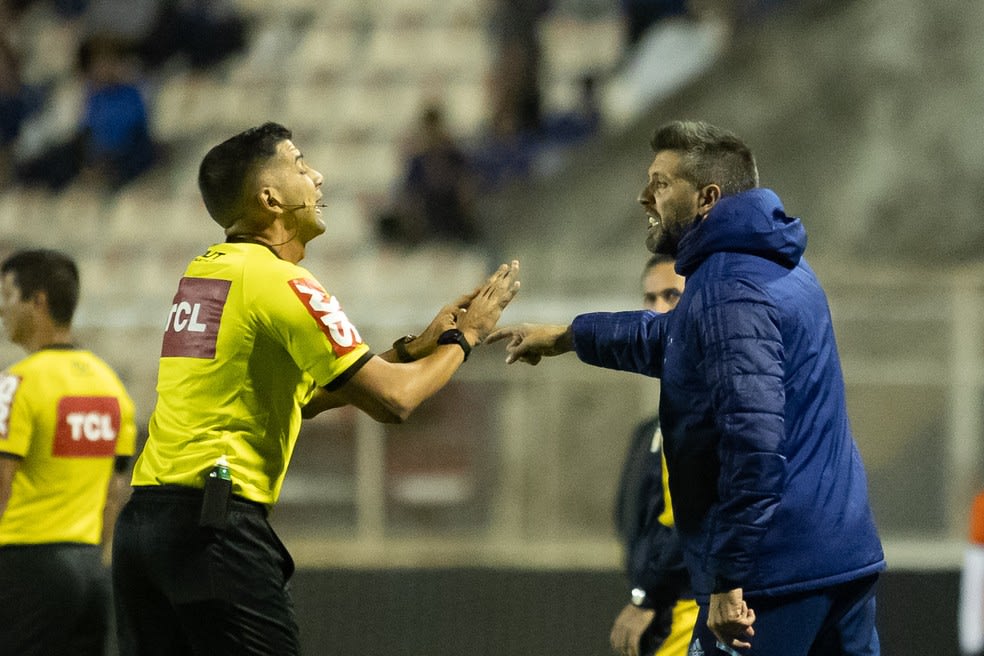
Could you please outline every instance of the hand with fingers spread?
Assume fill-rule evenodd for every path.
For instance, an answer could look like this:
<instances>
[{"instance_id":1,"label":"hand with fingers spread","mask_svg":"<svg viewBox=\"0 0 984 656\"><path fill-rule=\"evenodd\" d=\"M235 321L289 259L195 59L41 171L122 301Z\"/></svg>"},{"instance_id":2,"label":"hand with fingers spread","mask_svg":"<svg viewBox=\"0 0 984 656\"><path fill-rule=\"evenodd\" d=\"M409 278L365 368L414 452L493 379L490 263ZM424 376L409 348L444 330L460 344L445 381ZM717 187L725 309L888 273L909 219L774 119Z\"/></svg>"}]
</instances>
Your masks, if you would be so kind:
<instances>
[{"instance_id":1,"label":"hand with fingers spread","mask_svg":"<svg viewBox=\"0 0 984 656\"><path fill-rule=\"evenodd\" d=\"M517 292L520 284L516 277L518 270L518 262L514 261L510 265L503 264L483 284L441 308L426 328L419 336L409 335L393 344L403 362L415 361L430 355L438 345L438 339L449 330L458 329L462 331L470 345L478 345L485 333L493 327L503 309ZM471 310L472 316L462 323Z\"/></svg>"},{"instance_id":2,"label":"hand with fingers spread","mask_svg":"<svg viewBox=\"0 0 984 656\"><path fill-rule=\"evenodd\" d=\"M743 592L740 587L726 592L712 594L710 598L708 621L708 627L719 641L727 647L733 649L747 649L751 647L750 639L755 633L752 626L755 620L755 613L743 599Z\"/></svg>"},{"instance_id":3,"label":"hand with fingers spread","mask_svg":"<svg viewBox=\"0 0 984 656\"><path fill-rule=\"evenodd\" d=\"M469 343L475 345L482 343L498 322L502 312L515 296L521 286L518 279L519 263L516 259L509 264L503 264L491 275L485 283L474 291L467 303L459 306L456 312L456 326L465 336Z\"/></svg>"},{"instance_id":4,"label":"hand with fingers spread","mask_svg":"<svg viewBox=\"0 0 984 656\"><path fill-rule=\"evenodd\" d=\"M512 326L506 326L495 331L486 338L485 343L491 343L505 339L509 340L506 346L508 364L520 361L533 365L537 365L542 357L556 356L573 350L573 339L570 326L546 324L520 324Z\"/></svg>"}]
</instances>

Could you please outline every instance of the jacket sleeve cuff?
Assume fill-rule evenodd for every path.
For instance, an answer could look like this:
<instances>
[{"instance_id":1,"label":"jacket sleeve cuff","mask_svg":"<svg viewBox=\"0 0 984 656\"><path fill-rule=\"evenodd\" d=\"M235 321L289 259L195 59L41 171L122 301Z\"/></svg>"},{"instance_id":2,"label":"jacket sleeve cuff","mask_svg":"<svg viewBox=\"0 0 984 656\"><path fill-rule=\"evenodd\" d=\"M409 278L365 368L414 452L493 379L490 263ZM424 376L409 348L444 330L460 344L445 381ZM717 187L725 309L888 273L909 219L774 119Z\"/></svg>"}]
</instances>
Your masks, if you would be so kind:
<instances>
[{"instance_id":1,"label":"jacket sleeve cuff","mask_svg":"<svg viewBox=\"0 0 984 656\"><path fill-rule=\"evenodd\" d=\"M717 575L714 580L713 593L725 593L743 586L736 581L732 580L720 575Z\"/></svg>"}]
</instances>

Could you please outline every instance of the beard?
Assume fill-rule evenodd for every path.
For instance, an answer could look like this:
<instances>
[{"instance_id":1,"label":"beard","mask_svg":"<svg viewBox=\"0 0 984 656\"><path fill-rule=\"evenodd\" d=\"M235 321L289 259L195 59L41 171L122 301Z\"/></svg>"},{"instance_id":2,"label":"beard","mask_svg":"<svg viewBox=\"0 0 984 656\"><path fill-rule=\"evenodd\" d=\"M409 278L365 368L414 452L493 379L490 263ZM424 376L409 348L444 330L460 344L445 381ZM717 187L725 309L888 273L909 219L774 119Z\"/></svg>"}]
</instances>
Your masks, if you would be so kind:
<instances>
[{"instance_id":1,"label":"beard","mask_svg":"<svg viewBox=\"0 0 984 656\"><path fill-rule=\"evenodd\" d=\"M646 247L651 253L666 255L676 258L678 254L679 244L686 230L692 222L667 222L661 218L657 226L649 230L646 239Z\"/></svg>"}]
</instances>

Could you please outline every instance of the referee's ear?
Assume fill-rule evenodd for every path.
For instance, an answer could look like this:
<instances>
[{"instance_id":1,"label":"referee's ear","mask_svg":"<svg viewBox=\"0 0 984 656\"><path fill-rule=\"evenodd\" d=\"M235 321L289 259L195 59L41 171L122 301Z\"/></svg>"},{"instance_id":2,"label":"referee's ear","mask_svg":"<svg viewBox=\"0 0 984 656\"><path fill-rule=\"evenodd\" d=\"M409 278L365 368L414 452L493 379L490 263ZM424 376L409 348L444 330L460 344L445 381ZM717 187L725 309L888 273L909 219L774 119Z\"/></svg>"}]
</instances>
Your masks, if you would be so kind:
<instances>
[{"instance_id":1,"label":"referee's ear","mask_svg":"<svg viewBox=\"0 0 984 656\"><path fill-rule=\"evenodd\" d=\"M265 212L276 214L281 214L285 211L278 197L277 191L272 187L264 187L256 194L257 202L260 208Z\"/></svg>"}]
</instances>

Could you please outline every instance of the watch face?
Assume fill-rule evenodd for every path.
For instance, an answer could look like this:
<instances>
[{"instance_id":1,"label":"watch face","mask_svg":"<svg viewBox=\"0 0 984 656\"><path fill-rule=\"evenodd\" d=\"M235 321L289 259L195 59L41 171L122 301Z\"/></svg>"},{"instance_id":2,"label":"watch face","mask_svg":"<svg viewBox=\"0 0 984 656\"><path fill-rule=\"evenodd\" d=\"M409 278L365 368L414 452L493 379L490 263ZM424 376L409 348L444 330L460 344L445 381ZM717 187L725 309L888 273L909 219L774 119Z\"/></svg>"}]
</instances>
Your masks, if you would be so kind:
<instances>
[{"instance_id":1,"label":"watch face","mask_svg":"<svg viewBox=\"0 0 984 656\"><path fill-rule=\"evenodd\" d=\"M462 334L459 330L455 329L449 329L440 335L438 339L438 343L446 344L455 343L461 338Z\"/></svg>"}]
</instances>

